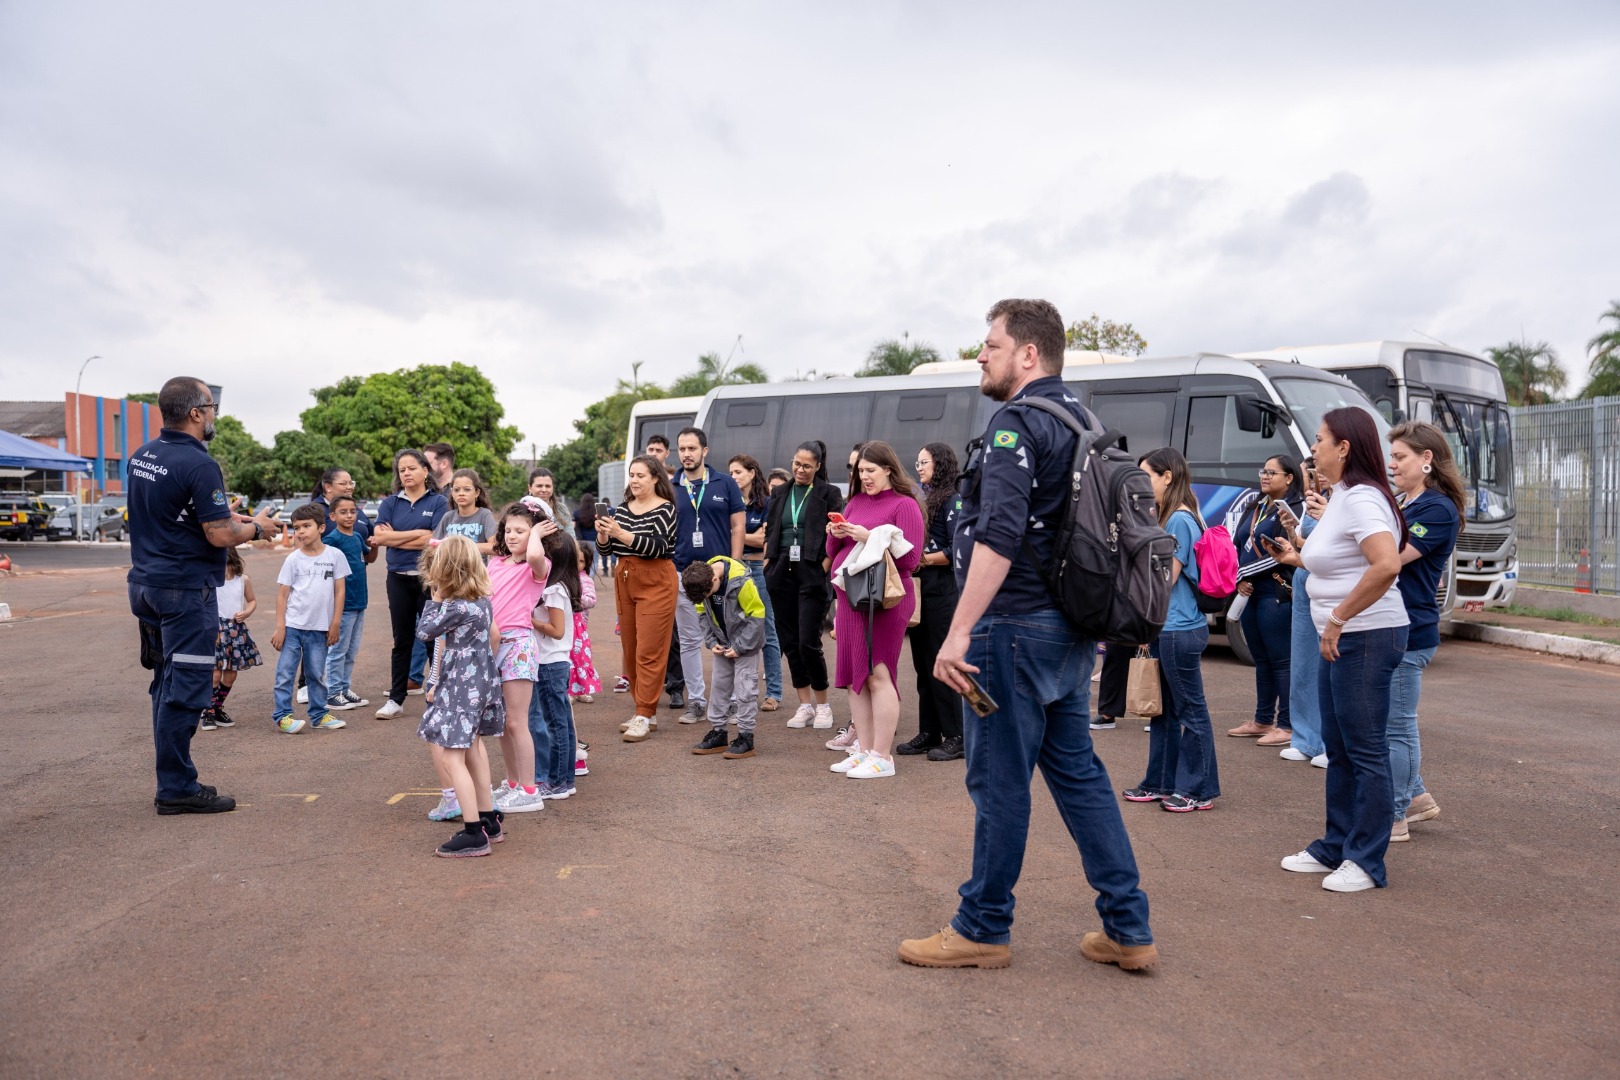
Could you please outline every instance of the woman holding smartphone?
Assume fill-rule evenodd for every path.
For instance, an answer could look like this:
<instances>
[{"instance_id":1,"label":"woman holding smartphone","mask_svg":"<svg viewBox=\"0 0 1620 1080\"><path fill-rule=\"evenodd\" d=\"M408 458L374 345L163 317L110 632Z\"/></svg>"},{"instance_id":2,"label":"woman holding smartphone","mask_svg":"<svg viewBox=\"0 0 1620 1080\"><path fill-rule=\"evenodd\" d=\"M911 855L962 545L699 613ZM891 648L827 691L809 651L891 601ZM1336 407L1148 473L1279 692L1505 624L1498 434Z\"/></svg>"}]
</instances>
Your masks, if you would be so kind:
<instances>
[{"instance_id":1,"label":"woman holding smartphone","mask_svg":"<svg viewBox=\"0 0 1620 1080\"><path fill-rule=\"evenodd\" d=\"M605 506L596 523L602 553L619 556L615 576L615 595L623 654L623 668L630 680L636 715L621 726L624 742L640 742L656 729L657 706L666 671L679 581L674 565L676 518L673 489L661 462L647 454L633 458L627 470L627 502L609 512Z\"/></svg>"},{"instance_id":2,"label":"woman holding smartphone","mask_svg":"<svg viewBox=\"0 0 1620 1080\"><path fill-rule=\"evenodd\" d=\"M1295 569L1277 563L1262 541L1286 535L1282 512L1294 521L1302 511L1303 476L1294 460L1286 454L1269 458L1259 472L1259 489L1239 497L1225 520L1239 557L1238 593L1248 598L1239 621L1254 664L1257 700L1254 718L1227 732L1230 737L1258 737L1258 746L1287 746L1292 740L1290 709L1291 633Z\"/></svg>"},{"instance_id":3,"label":"woman holding smartphone","mask_svg":"<svg viewBox=\"0 0 1620 1080\"><path fill-rule=\"evenodd\" d=\"M780 645L798 701L798 709L787 721L788 728L832 728L834 719L827 698L829 682L822 642L822 625L829 599L828 560L826 550L828 514L843 511L844 499L828 480L825 443L812 439L800 445L791 462L792 482L768 502L765 526L765 578L772 603Z\"/></svg>"},{"instance_id":4,"label":"woman holding smartphone","mask_svg":"<svg viewBox=\"0 0 1620 1080\"><path fill-rule=\"evenodd\" d=\"M1332 485L1332 496L1315 531L1297 551L1289 540L1274 540L1267 545L1279 562L1310 569L1309 596L1324 663L1318 695L1328 759L1325 834L1304 850L1281 860L1285 871L1327 874L1322 887L1335 892L1356 892L1387 885L1384 861L1390 839L1393 800L1388 743L1391 679L1407 648L1409 619L1397 584L1406 529L1400 508L1388 488L1381 441L1369 414L1350 406L1326 412L1312 450L1321 477Z\"/></svg>"}]
</instances>

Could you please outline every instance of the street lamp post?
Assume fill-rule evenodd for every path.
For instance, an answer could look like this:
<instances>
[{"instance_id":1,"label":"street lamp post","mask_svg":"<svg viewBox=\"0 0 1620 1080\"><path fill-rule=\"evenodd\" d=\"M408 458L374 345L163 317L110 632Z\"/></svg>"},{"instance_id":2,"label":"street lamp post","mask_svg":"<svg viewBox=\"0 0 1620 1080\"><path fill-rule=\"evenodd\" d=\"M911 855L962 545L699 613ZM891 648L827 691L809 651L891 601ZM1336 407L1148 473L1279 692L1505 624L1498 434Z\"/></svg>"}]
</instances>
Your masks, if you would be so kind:
<instances>
[{"instance_id":1,"label":"street lamp post","mask_svg":"<svg viewBox=\"0 0 1620 1080\"><path fill-rule=\"evenodd\" d=\"M80 394L83 373L89 362L100 358L99 355L93 355L85 360L81 366L76 382L74 406L74 451L76 455L82 456L80 422L81 407Z\"/></svg>"}]
</instances>

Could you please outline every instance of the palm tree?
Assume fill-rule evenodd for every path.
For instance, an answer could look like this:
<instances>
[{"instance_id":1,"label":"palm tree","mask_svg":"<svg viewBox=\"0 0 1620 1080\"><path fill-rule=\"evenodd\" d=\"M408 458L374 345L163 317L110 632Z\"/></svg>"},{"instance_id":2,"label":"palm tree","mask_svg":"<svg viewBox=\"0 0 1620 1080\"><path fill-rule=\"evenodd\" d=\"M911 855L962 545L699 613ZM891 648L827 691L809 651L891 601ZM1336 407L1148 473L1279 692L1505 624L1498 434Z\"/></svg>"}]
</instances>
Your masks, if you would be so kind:
<instances>
[{"instance_id":1,"label":"palm tree","mask_svg":"<svg viewBox=\"0 0 1620 1080\"><path fill-rule=\"evenodd\" d=\"M1606 320L1614 322L1614 326L1601 332L1587 343L1587 350L1591 355L1589 367L1590 381L1580 394L1582 398L1608 397L1620 395L1620 300L1611 300L1608 310L1599 317L1600 324Z\"/></svg>"},{"instance_id":2,"label":"palm tree","mask_svg":"<svg viewBox=\"0 0 1620 1080\"><path fill-rule=\"evenodd\" d=\"M674 380L670 387L670 396L702 396L715 387L720 385L769 382L769 376L758 364L746 363L731 365L729 359L722 360L718 353L704 353L698 359L698 369Z\"/></svg>"},{"instance_id":3,"label":"palm tree","mask_svg":"<svg viewBox=\"0 0 1620 1080\"><path fill-rule=\"evenodd\" d=\"M900 339L885 339L872 347L863 366L855 373L857 377L906 375L922 363L938 362L941 358L937 350L925 342L911 343L907 331Z\"/></svg>"},{"instance_id":4,"label":"palm tree","mask_svg":"<svg viewBox=\"0 0 1620 1080\"><path fill-rule=\"evenodd\" d=\"M1556 351L1545 341L1532 344L1524 340L1502 346L1489 348L1487 352L1501 370L1509 404L1516 406L1542 404L1552 401L1556 393L1564 389L1568 377L1559 363Z\"/></svg>"}]
</instances>

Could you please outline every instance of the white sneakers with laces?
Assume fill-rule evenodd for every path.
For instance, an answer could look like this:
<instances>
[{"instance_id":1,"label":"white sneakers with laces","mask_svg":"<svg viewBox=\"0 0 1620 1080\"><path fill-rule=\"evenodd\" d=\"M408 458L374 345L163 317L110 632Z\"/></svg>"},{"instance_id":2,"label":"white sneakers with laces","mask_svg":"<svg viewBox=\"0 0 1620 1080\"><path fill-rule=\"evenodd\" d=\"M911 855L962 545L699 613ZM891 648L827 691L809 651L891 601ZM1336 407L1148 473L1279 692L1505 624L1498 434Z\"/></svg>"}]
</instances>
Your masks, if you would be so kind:
<instances>
[{"instance_id":1,"label":"white sneakers with laces","mask_svg":"<svg viewBox=\"0 0 1620 1080\"><path fill-rule=\"evenodd\" d=\"M808 726L815 717L816 711L815 706L802 702L794 713L786 722L786 727L793 729L802 729Z\"/></svg>"},{"instance_id":2,"label":"white sneakers with laces","mask_svg":"<svg viewBox=\"0 0 1620 1080\"><path fill-rule=\"evenodd\" d=\"M378 709L375 715L380 719L389 719L397 717L403 714L404 710L402 705L389 699Z\"/></svg>"},{"instance_id":3,"label":"white sneakers with laces","mask_svg":"<svg viewBox=\"0 0 1620 1080\"><path fill-rule=\"evenodd\" d=\"M867 754L856 744L847 757L829 767L830 772L846 774L864 762Z\"/></svg>"},{"instance_id":4,"label":"white sneakers with laces","mask_svg":"<svg viewBox=\"0 0 1620 1080\"><path fill-rule=\"evenodd\" d=\"M835 725L830 704L819 704L814 707L814 717L812 726L816 729L830 729Z\"/></svg>"},{"instance_id":5,"label":"white sneakers with laces","mask_svg":"<svg viewBox=\"0 0 1620 1080\"><path fill-rule=\"evenodd\" d=\"M1376 888L1376 882L1354 862L1347 860L1324 879L1322 887L1326 890L1342 893L1352 893Z\"/></svg>"},{"instance_id":6,"label":"white sneakers with laces","mask_svg":"<svg viewBox=\"0 0 1620 1080\"><path fill-rule=\"evenodd\" d=\"M852 779L859 779L891 777L895 775L895 766L892 758L885 758L874 753L867 753L862 762L849 770L845 775Z\"/></svg>"},{"instance_id":7,"label":"white sneakers with laces","mask_svg":"<svg viewBox=\"0 0 1620 1080\"><path fill-rule=\"evenodd\" d=\"M1316 873L1329 874L1334 869L1318 861L1306 850L1283 858L1280 864L1283 869L1298 873Z\"/></svg>"}]
</instances>

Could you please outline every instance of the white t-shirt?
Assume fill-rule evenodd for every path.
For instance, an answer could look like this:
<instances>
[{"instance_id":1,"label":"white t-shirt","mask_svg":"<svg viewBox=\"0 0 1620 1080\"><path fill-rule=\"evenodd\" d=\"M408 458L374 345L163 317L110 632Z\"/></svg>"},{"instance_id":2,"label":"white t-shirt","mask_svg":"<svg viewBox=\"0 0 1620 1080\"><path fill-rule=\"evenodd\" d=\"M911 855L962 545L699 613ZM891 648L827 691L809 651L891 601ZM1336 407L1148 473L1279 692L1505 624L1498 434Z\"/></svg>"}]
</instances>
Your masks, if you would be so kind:
<instances>
[{"instance_id":1,"label":"white t-shirt","mask_svg":"<svg viewBox=\"0 0 1620 1080\"><path fill-rule=\"evenodd\" d=\"M298 549L289 554L282 566L277 579L278 584L291 587L286 610L286 627L293 629L328 631L334 614L335 581L350 575L347 557L337 548L323 544L319 554L311 556Z\"/></svg>"},{"instance_id":2,"label":"white t-shirt","mask_svg":"<svg viewBox=\"0 0 1620 1080\"><path fill-rule=\"evenodd\" d=\"M1342 482L1334 485L1330 501L1302 550L1302 559L1309 574L1306 584L1313 620L1320 635L1328 625L1328 616L1355 588L1370 564L1360 548L1361 542L1379 532L1389 533L1393 541L1399 537L1394 510L1383 494L1367 484L1348 489ZM1409 625L1408 617L1396 583L1392 583L1386 593L1361 613L1348 620L1342 632L1353 632Z\"/></svg>"},{"instance_id":3,"label":"white t-shirt","mask_svg":"<svg viewBox=\"0 0 1620 1080\"><path fill-rule=\"evenodd\" d=\"M564 632L562 637L554 639L536 631L538 646L536 653L536 664L541 665L569 662L573 640L573 612L566 586L560 582L547 587L534 613L542 622L551 618L547 608L559 608L564 614Z\"/></svg>"},{"instance_id":4,"label":"white t-shirt","mask_svg":"<svg viewBox=\"0 0 1620 1080\"><path fill-rule=\"evenodd\" d=\"M216 589L216 600L220 619L229 620L245 608L245 576L227 577L223 585Z\"/></svg>"}]
</instances>

